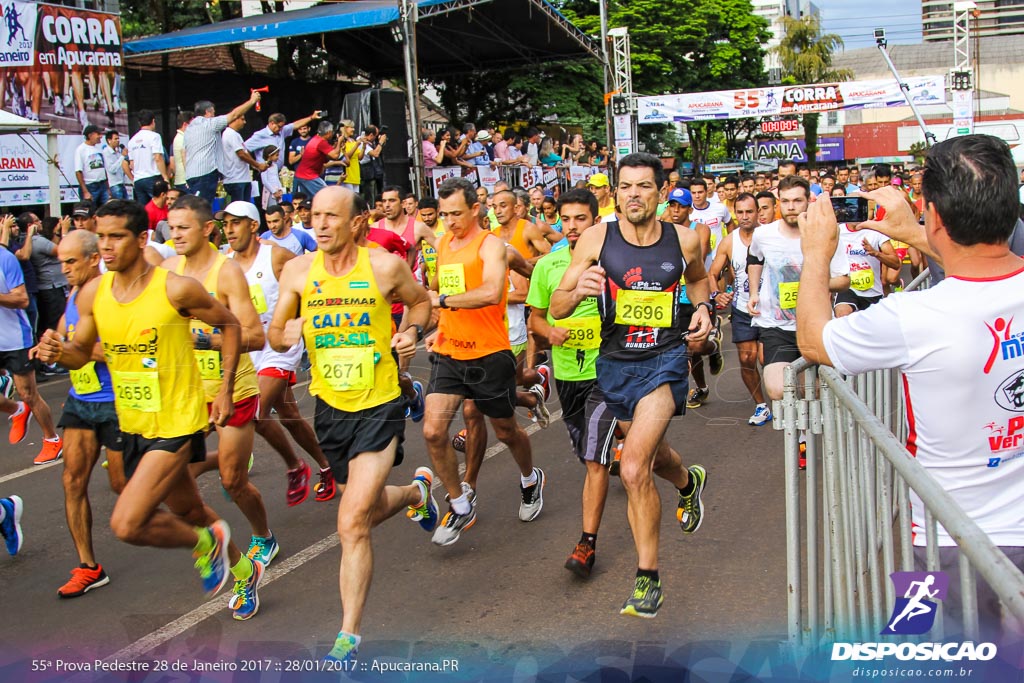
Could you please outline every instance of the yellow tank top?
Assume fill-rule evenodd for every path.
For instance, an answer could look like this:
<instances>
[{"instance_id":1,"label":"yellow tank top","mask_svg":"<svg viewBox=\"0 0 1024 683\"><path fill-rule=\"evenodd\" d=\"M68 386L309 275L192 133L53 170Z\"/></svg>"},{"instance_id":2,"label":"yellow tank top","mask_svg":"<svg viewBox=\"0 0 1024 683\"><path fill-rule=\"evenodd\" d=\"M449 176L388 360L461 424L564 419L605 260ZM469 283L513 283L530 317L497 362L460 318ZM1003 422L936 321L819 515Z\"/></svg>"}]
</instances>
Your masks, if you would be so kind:
<instances>
[{"instance_id":1,"label":"yellow tank top","mask_svg":"<svg viewBox=\"0 0 1024 683\"><path fill-rule=\"evenodd\" d=\"M436 274L437 253L435 249L428 244L424 243L421 253L427 270L429 280L433 280ZM443 221L439 218L435 230L435 236L439 239L445 235L446 231Z\"/></svg>"},{"instance_id":2,"label":"yellow tank top","mask_svg":"<svg viewBox=\"0 0 1024 683\"><path fill-rule=\"evenodd\" d=\"M114 273L104 273L94 303L94 315L115 392L115 404L122 431L149 439L179 437L202 431L208 422L199 371L194 359L189 322L169 302L166 291L167 269L155 268L151 281L139 296L127 303L117 301L111 291Z\"/></svg>"},{"instance_id":3,"label":"yellow tank top","mask_svg":"<svg viewBox=\"0 0 1024 683\"><path fill-rule=\"evenodd\" d=\"M369 249L359 246L356 266L346 275L337 278L326 272L322 250L315 253L301 298L300 315L305 321L304 338L311 362L310 394L317 396L334 408L350 412L368 409L395 399L401 394L398 384L398 366L391 349L392 328L391 305L378 288L371 267Z\"/></svg>"},{"instance_id":4,"label":"yellow tank top","mask_svg":"<svg viewBox=\"0 0 1024 683\"><path fill-rule=\"evenodd\" d=\"M202 379L206 403L214 401L222 386L223 374L221 353L217 350L195 350L194 352ZM236 403L259 393L255 368L248 353L241 353L238 363L232 401ZM217 286L220 269L228 259L225 255L218 253L214 264L209 270L203 284L212 297L217 298ZM201 331L208 335L218 331L194 317L191 321L191 333L196 334ZM176 274L183 275L187 260L183 255L175 269Z\"/></svg>"}]
</instances>

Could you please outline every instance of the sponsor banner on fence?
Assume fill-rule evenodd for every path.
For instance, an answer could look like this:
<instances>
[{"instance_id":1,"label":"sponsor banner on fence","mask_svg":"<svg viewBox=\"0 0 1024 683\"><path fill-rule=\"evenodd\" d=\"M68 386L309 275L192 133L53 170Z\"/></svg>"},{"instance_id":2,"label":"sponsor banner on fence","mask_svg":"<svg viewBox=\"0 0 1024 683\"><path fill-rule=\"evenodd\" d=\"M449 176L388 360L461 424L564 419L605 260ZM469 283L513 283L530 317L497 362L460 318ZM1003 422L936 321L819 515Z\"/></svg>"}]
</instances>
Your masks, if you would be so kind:
<instances>
[{"instance_id":1,"label":"sponsor banner on fence","mask_svg":"<svg viewBox=\"0 0 1024 683\"><path fill-rule=\"evenodd\" d=\"M906 102L903 92L896 80L877 80L805 85L784 86L645 97L638 98L638 122L644 124L774 116L831 111L842 109L857 109L904 106ZM906 78L909 94L916 105L945 103L944 75Z\"/></svg>"},{"instance_id":2,"label":"sponsor banner on fence","mask_svg":"<svg viewBox=\"0 0 1024 683\"><path fill-rule=\"evenodd\" d=\"M438 189L443 182L451 178L461 177L461 173L462 167L437 167L430 169L431 185L434 197L438 197Z\"/></svg>"},{"instance_id":3,"label":"sponsor banner on fence","mask_svg":"<svg viewBox=\"0 0 1024 683\"><path fill-rule=\"evenodd\" d=\"M486 187L489 193L493 192L494 186L499 180L499 173L496 168L484 167L477 168L478 180L478 186Z\"/></svg>"},{"instance_id":4,"label":"sponsor banner on fence","mask_svg":"<svg viewBox=\"0 0 1024 683\"><path fill-rule=\"evenodd\" d=\"M805 146L805 141L802 137L798 139L774 140L759 141L749 144L743 156L744 160L754 161L767 159L792 160L798 162L808 162ZM844 137L820 137L818 141L818 147L817 160L831 162L845 159Z\"/></svg>"}]
</instances>

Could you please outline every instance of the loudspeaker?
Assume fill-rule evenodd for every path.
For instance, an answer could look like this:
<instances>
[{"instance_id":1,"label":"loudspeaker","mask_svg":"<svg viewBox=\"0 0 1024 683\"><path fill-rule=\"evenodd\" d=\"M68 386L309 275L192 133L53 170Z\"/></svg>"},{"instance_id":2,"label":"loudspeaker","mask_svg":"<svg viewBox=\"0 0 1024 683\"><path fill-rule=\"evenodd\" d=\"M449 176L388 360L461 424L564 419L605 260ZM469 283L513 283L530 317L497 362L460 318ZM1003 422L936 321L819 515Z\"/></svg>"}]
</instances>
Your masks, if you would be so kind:
<instances>
[{"instance_id":1,"label":"loudspeaker","mask_svg":"<svg viewBox=\"0 0 1024 683\"><path fill-rule=\"evenodd\" d=\"M384 164L385 184L399 185L407 190L411 188L409 175L412 161L410 157L410 137L407 125L406 106L406 97L402 91L375 89L371 98L371 111L375 124L380 128L387 127L388 138L381 155Z\"/></svg>"}]
</instances>

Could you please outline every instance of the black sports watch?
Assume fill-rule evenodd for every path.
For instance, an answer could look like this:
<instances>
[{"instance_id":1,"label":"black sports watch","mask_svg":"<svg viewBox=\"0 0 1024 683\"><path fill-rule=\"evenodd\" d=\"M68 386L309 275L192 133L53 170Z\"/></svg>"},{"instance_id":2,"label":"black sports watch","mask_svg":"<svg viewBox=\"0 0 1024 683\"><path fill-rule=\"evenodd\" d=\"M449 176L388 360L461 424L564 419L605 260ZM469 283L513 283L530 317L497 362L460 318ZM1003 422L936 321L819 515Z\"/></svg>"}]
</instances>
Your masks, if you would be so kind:
<instances>
[{"instance_id":1,"label":"black sports watch","mask_svg":"<svg viewBox=\"0 0 1024 683\"><path fill-rule=\"evenodd\" d=\"M707 307L709 314L713 316L714 312L714 308L710 302L700 302L697 307L703 306Z\"/></svg>"},{"instance_id":2,"label":"black sports watch","mask_svg":"<svg viewBox=\"0 0 1024 683\"><path fill-rule=\"evenodd\" d=\"M449 294L441 294L439 297L438 304L440 308L444 309L448 308L446 301Z\"/></svg>"},{"instance_id":3,"label":"black sports watch","mask_svg":"<svg viewBox=\"0 0 1024 683\"><path fill-rule=\"evenodd\" d=\"M424 336L424 330L422 326L417 324L413 324L409 326L414 329L415 329L416 333L416 341L418 342L422 340Z\"/></svg>"}]
</instances>

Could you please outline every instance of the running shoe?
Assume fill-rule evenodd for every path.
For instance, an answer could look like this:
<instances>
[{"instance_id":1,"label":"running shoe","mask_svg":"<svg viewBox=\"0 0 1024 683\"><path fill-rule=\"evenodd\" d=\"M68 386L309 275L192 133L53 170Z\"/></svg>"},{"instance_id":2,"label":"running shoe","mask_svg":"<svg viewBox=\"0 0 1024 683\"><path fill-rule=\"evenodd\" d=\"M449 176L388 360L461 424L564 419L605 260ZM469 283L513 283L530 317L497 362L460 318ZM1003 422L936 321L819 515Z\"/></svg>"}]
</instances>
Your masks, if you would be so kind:
<instances>
[{"instance_id":1,"label":"running shoe","mask_svg":"<svg viewBox=\"0 0 1024 683\"><path fill-rule=\"evenodd\" d=\"M325 658L325 661L346 664L350 663L358 652L359 643L356 636L339 632L335 644Z\"/></svg>"},{"instance_id":2,"label":"running shoe","mask_svg":"<svg viewBox=\"0 0 1024 683\"><path fill-rule=\"evenodd\" d=\"M575 574L581 578L586 579L590 577L595 560L595 548L589 544L582 541L576 545L574 550L567 560L564 566Z\"/></svg>"},{"instance_id":3,"label":"running shoe","mask_svg":"<svg viewBox=\"0 0 1024 683\"><path fill-rule=\"evenodd\" d=\"M259 606L258 589L265 572L264 565L258 560L252 560L253 571L247 579L236 580L234 586L231 607L233 611L233 618L237 620L247 620L251 618L258 612Z\"/></svg>"},{"instance_id":4,"label":"running shoe","mask_svg":"<svg viewBox=\"0 0 1024 683\"><path fill-rule=\"evenodd\" d=\"M292 470L288 470L287 477L288 482L287 487L286 500L288 506L294 506L300 504L305 501L308 496L309 490L309 481L311 474L310 467L305 462L301 462L299 467Z\"/></svg>"},{"instance_id":5,"label":"running shoe","mask_svg":"<svg viewBox=\"0 0 1024 683\"><path fill-rule=\"evenodd\" d=\"M0 506L4 508L5 516L0 525L0 534L4 537L8 554L14 557L22 547L23 539L20 521L23 513L24 505L22 499L15 494L7 498L0 499Z\"/></svg>"},{"instance_id":6,"label":"running shoe","mask_svg":"<svg viewBox=\"0 0 1024 683\"><path fill-rule=\"evenodd\" d=\"M462 532L472 527L476 520L476 508L475 501L470 504L470 510L467 514L461 515L450 509L435 530L432 539L433 543L440 546L449 546L458 541Z\"/></svg>"},{"instance_id":7,"label":"running shoe","mask_svg":"<svg viewBox=\"0 0 1024 683\"><path fill-rule=\"evenodd\" d=\"M541 428L547 428L550 423L550 412L546 406L545 399L546 392L542 384L538 383L530 387L528 391L537 398L536 406L530 410L530 415L533 420L538 423Z\"/></svg>"},{"instance_id":8,"label":"running shoe","mask_svg":"<svg viewBox=\"0 0 1024 683\"><path fill-rule=\"evenodd\" d=\"M10 423L9 444L15 444L20 443L26 436L28 426L32 418L32 412L30 406L24 402L18 401L16 412L8 418Z\"/></svg>"},{"instance_id":9,"label":"running shoe","mask_svg":"<svg viewBox=\"0 0 1024 683\"><path fill-rule=\"evenodd\" d=\"M754 426L762 426L772 421L773 417L771 410L767 406L766 404L758 404L752 416L748 420L748 424Z\"/></svg>"},{"instance_id":10,"label":"running shoe","mask_svg":"<svg viewBox=\"0 0 1024 683\"><path fill-rule=\"evenodd\" d=\"M533 470L536 477L536 483L528 487L521 486L522 501L519 512L520 521L527 522L533 521L541 512L543 505L543 490L545 483L545 478L544 471L534 466Z\"/></svg>"},{"instance_id":11,"label":"running shoe","mask_svg":"<svg viewBox=\"0 0 1024 683\"><path fill-rule=\"evenodd\" d=\"M715 346L715 350L708 356L711 374L715 376L719 375L722 371L724 367L724 358L722 352L722 317L716 316L715 325L711 335L712 340Z\"/></svg>"},{"instance_id":12,"label":"running shoe","mask_svg":"<svg viewBox=\"0 0 1024 683\"><path fill-rule=\"evenodd\" d=\"M58 590L58 597L65 599L78 597L93 589L107 585L111 581L100 564L91 569L83 564L71 571L71 579Z\"/></svg>"},{"instance_id":13,"label":"running shoe","mask_svg":"<svg viewBox=\"0 0 1024 683\"><path fill-rule=\"evenodd\" d=\"M645 576L638 576L635 581L635 585L632 595L624 604L619 614L647 618L654 618L663 602L664 598L660 582Z\"/></svg>"},{"instance_id":14,"label":"running shoe","mask_svg":"<svg viewBox=\"0 0 1024 683\"><path fill-rule=\"evenodd\" d=\"M807 447L805 442L799 442L799 456L798 465L800 470L806 470L806 453Z\"/></svg>"},{"instance_id":15,"label":"running shoe","mask_svg":"<svg viewBox=\"0 0 1024 683\"><path fill-rule=\"evenodd\" d=\"M325 502L333 499L336 494L336 485L332 470L329 467L325 470L319 470L319 476L320 480L314 487L316 502Z\"/></svg>"},{"instance_id":16,"label":"running shoe","mask_svg":"<svg viewBox=\"0 0 1024 683\"><path fill-rule=\"evenodd\" d=\"M686 407L690 409L700 408L705 402L709 396L709 389L706 387L702 388L696 387L691 390L686 403Z\"/></svg>"},{"instance_id":17,"label":"running shoe","mask_svg":"<svg viewBox=\"0 0 1024 683\"><path fill-rule=\"evenodd\" d=\"M0 373L0 393L7 399L12 400L15 390L13 378L10 374L4 371Z\"/></svg>"},{"instance_id":18,"label":"running shoe","mask_svg":"<svg viewBox=\"0 0 1024 683\"><path fill-rule=\"evenodd\" d=\"M540 364L535 369L540 377L540 383L544 390L545 401L550 399L551 389L551 379L552 375L550 367L544 364Z\"/></svg>"},{"instance_id":19,"label":"running shoe","mask_svg":"<svg viewBox=\"0 0 1024 683\"><path fill-rule=\"evenodd\" d=\"M412 483L418 487L424 502L420 505L409 505L407 512L407 517L414 521L418 522L425 531L432 532L437 527L438 509L431 492L433 473L428 467L420 467L415 470L415 475Z\"/></svg>"},{"instance_id":20,"label":"running shoe","mask_svg":"<svg viewBox=\"0 0 1024 683\"><path fill-rule=\"evenodd\" d=\"M43 465L55 462L62 457L63 449L63 444L62 440L58 435L54 440L44 439L40 453L36 456L33 462L36 465Z\"/></svg>"},{"instance_id":21,"label":"running shoe","mask_svg":"<svg viewBox=\"0 0 1024 683\"><path fill-rule=\"evenodd\" d=\"M622 456L623 443L620 442L615 446L612 460L609 466L609 474L612 476L620 476L621 454Z\"/></svg>"},{"instance_id":22,"label":"running shoe","mask_svg":"<svg viewBox=\"0 0 1024 683\"><path fill-rule=\"evenodd\" d=\"M415 424L422 421L425 412L424 389L423 384L417 380L412 382L415 393L415 398L411 401L406 414Z\"/></svg>"},{"instance_id":23,"label":"running shoe","mask_svg":"<svg viewBox=\"0 0 1024 683\"><path fill-rule=\"evenodd\" d=\"M677 518L684 533L691 534L697 531L701 525L703 517L703 508L702 493L706 485L707 476L705 468L700 465L693 465L688 468L689 475L694 484L694 488L691 494L687 495L679 493L677 512Z\"/></svg>"},{"instance_id":24,"label":"running shoe","mask_svg":"<svg viewBox=\"0 0 1024 683\"><path fill-rule=\"evenodd\" d=\"M264 537L253 535L248 549L246 555L249 559L260 562L264 567L268 567L273 560L278 555L280 547L272 533L269 537Z\"/></svg>"},{"instance_id":25,"label":"running shoe","mask_svg":"<svg viewBox=\"0 0 1024 683\"><path fill-rule=\"evenodd\" d=\"M455 451L465 453L466 447L467 430L462 428L452 439L452 446Z\"/></svg>"},{"instance_id":26,"label":"running shoe","mask_svg":"<svg viewBox=\"0 0 1024 683\"><path fill-rule=\"evenodd\" d=\"M196 557L195 566L199 571L205 593L208 598L217 594L225 584L230 573L227 564L228 547L230 540L230 527L222 520L218 520L208 528L214 539L214 547L205 553Z\"/></svg>"}]
</instances>

